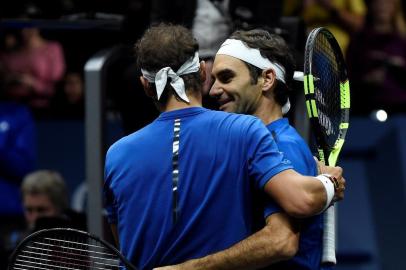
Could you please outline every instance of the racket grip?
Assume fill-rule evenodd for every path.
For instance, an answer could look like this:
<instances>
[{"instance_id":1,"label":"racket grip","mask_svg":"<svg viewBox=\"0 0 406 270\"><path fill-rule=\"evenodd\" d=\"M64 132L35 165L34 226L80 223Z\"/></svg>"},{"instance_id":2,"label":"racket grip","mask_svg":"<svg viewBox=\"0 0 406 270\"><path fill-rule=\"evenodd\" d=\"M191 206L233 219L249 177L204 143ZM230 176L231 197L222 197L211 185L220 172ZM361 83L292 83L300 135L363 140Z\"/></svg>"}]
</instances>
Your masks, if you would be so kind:
<instances>
[{"instance_id":1,"label":"racket grip","mask_svg":"<svg viewBox=\"0 0 406 270\"><path fill-rule=\"evenodd\" d=\"M336 263L336 256L335 252L336 248L336 231L335 227L336 223L335 210L334 204L325 211L324 216L324 224L323 237L322 260L322 264L327 265L335 265Z\"/></svg>"}]
</instances>

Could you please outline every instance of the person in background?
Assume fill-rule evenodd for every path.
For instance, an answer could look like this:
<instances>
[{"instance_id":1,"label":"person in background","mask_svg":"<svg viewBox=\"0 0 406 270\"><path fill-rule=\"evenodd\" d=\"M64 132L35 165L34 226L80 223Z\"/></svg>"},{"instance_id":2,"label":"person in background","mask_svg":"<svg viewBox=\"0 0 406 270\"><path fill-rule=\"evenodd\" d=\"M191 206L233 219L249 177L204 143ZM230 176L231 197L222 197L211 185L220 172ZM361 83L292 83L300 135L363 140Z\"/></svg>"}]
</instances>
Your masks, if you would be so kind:
<instances>
[{"instance_id":1,"label":"person in background","mask_svg":"<svg viewBox=\"0 0 406 270\"><path fill-rule=\"evenodd\" d=\"M21 190L25 219L29 230L33 231L39 218L46 217L59 217L64 218L65 212L68 208L69 205L68 200L68 195L65 183L62 177L58 172L49 170L38 170L40 171L35 171L27 175L22 182Z\"/></svg>"},{"instance_id":2,"label":"person in background","mask_svg":"<svg viewBox=\"0 0 406 270\"><path fill-rule=\"evenodd\" d=\"M26 175L21 185L21 192L26 228L21 231L16 230L11 233L8 238L8 245L11 251L25 236L38 230L56 227L63 227L74 228L82 230L86 230L86 221L84 215L69 208L69 199L66 184L63 178L59 172L51 170L37 170Z\"/></svg>"},{"instance_id":3,"label":"person in background","mask_svg":"<svg viewBox=\"0 0 406 270\"><path fill-rule=\"evenodd\" d=\"M303 18L309 32L316 27L325 27L333 33L339 44L344 54L345 54L352 34L360 30L363 26L365 15L367 11L364 0L286 0L284 2L284 10L283 14L286 16L298 16Z\"/></svg>"},{"instance_id":4,"label":"person in background","mask_svg":"<svg viewBox=\"0 0 406 270\"><path fill-rule=\"evenodd\" d=\"M20 203L19 188L22 180L25 175L34 169L36 158L36 129L34 120L30 111L27 107L17 101L19 100L12 100L8 98L5 87L1 84L0 89L0 215L22 215L22 209Z\"/></svg>"},{"instance_id":5,"label":"person in background","mask_svg":"<svg viewBox=\"0 0 406 270\"><path fill-rule=\"evenodd\" d=\"M365 25L362 30L353 36L347 54L347 61L349 72L351 88L351 93L354 106L351 106L353 113L360 114L368 114L373 110L383 109L389 113L399 113L406 112L406 25L401 0L370 0L368 3L368 11Z\"/></svg>"},{"instance_id":6,"label":"person in background","mask_svg":"<svg viewBox=\"0 0 406 270\"><path fill-rule=\"evenodd\" d=\"M32 26L28 26L20 30L21 42L16 50L0 53L0 60L3 64L6 74L6 86L10 88L9 94L25 102L33 111L36 116L41 116L47 113L50 108L51 101L55 93L55 84L63 77L65 70L65 60L62 45L56 41L51 41L44 38L37 27Z\"/></svg>"},{"instance_id":7,"label":"person in background","mask_svg":"<svg viewBox=\"0 0 406 270\"><path fill-rule=\"evenodd\" d=\"M57 90L54 98L52 102L52 116L61 119L84 119L84 82L82 76L79 72L68 72L64 77L60 85Z\"/></svg>"},{"instance_id":8,"label":"person in background","mask_svg":"<svg viewBox=\"0 0 406 270\"><path fill-rule=\"evenodd\" d=\"M0 79L0 221L0 268L5 269L7 261L4 240L11 231L24 227L23 212L21 205L21 199L19 189L22 180L24 176L35 168L36 157L37 153L36 148L36 126L32 115L30 111L25 105L18 103L18 101L9 99L4 86L4 80ZM1 66L0 62L0 77L2 77Z\"/></svg>"}]
</instances>

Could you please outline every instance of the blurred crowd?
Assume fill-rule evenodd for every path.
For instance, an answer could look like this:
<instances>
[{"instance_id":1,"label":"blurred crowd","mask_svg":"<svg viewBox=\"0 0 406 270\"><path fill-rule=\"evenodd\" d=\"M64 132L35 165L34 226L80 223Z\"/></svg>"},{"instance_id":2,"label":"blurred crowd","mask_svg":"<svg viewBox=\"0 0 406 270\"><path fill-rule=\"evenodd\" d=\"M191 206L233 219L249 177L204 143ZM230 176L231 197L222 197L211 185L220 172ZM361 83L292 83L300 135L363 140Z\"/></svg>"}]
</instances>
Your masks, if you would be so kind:
<instances>
[{"instance_id":1,"label":"blurred crowd","mask_svg":"<svg viewBox=\"0 0 406 270\"><path fill-rule=\"evenodd\" d=\"M192 30L200 45L200 57L205 60L209 70L215 52L223 40L235 29L246 29L261 27L280 34L289 39L289 33L281 22L282 17L295 17L303 21L306 33L318 26L327 27L336 37L346 58L349 71L353 101L353 114L366 114L377 109L384 109L391 113L404 112L406 98L404 77L401 75L405 68L405 27L403 0L281 0L275 1L255 0L251 1L233 0L205 0L185 1L181 0L163 1L128 0L119 3L107 0L94 2L73 0L47 1L31 1L27 0L1 7L0 15L2 19L0 57L0 79L3 97L26 104L36 118L67 118L82 119L84 111L84 86L83 65L102 45L111 46L119 44L133 45L148 25L164 21L186 25ZM106 36L102 34L91 40L81 39L85 34L76 39L74 34L68 39L61 34L55 34L59 28L41 29L35 21L39 19L56 20L74 22L94 20L115 21L117 26L116 32L110 43L102 43ZM119 104L118 109L126 113L138 113L127 109L125 101L127 97L142 98L136 95L128 96L127 89L111 89L109 96L114 100L108 104ZM132 73L118 79L131 82L125 86L119 84L120 88L137 88L136 76ZM26 19L26 23L16 25L4 23L11 19ZM210 88L210 77L206 82L205 92ZM302 44L290 44L298 48L302 48ZM296 40L297 43L303 43L305 40ZM102 26L98 31L104 31Z\"/></svg>"},{"instance_id":2,"label":"blurred crowd","mask_svg":"<svg viewBox=\"0 0 406 270\"><path fill-rule=\"evenodd\" d=\"M222 41L234 30L261 27L281 35L288 40L290 33L282 22L284 17L296 17L304 26L304 35L317 26L327 27L336 36L346 59L350 80L352 104L350 109L354 115L368 115L373 110L384 109L390 114L406 113L406 25L404 17L404 0L214 0L173 0L81 1L77 0L33 1L26 0L0 4L0 220L0 241L14 244L24 233L16 234L16 230L22 228L32 230L34 221L28 217L32 211L40 212L40 205L30 209L27 202L26 182L49 181L37 179L57 179L53 185L62 185L63 179L57 172L42 171L33 175L37 153L35 146L35 122L44 119L70 119L83 120L85 88L83 67L87 60L99 50L107 46L124 45L131 47L149 25L165 21L185 25L192 30L200 45L200 57L206 61L209 72L214 55ZM138 83L139 72L132 62L115 74L116 80L108 90L108 97L112 99L113 107L120 111L127 133L137 129L157 115L152 104L147 109L145 99ZM96 21L112 21L118 28L111 30L101 26L97 29L75 31L74 23ZM69 30L51 27L54 21L72 23ZM65 203L62 210L53 212L64 218L67 207ZM206 94L212 85L209 75L204 90ZM38 24L39 20L48 20L48 26ZM303 48L303 44L289 44L295 48ZM212 103L207 98L205 106L212 107ZM295 42L302 43L306 40L296 39ZM302 63L300 58L297 64L300 69ZM24 222L12 223L19 218ZM89 35L92 30L98 35ZM14 19L23 23L12 23ZM22 218L25 212L26 222Z\"/></svg>"}]
</instances>

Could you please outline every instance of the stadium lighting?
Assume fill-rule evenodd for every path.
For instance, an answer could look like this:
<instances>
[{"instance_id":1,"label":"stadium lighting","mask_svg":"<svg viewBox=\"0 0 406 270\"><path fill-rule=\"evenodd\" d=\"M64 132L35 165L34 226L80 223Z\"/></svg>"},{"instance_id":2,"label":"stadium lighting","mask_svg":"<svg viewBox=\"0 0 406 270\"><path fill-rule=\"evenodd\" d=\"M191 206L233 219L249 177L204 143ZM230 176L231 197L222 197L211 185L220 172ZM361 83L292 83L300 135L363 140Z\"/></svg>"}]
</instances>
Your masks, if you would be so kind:
<instances>
[{"instance_id":1,"label":"stadium lighting","mask_svg":"<svg viewBox=\"0 0 406 270\"><path fill-rule=\"evenodd\" d=\"M380 110L376 110L371 113L371 117L372 119L380 122L384 122L387 121L388 117L388 115L386 111L381 109Z\"/></svg>"}]
</instances>

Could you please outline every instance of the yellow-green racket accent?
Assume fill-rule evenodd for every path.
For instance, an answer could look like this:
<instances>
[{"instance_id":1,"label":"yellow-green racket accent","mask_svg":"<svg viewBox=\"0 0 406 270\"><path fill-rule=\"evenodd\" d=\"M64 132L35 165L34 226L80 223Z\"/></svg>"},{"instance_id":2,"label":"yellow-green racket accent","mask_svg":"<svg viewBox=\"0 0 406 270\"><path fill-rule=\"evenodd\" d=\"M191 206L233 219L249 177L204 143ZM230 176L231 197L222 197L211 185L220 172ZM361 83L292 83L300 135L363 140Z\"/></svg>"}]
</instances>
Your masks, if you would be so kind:
<instances>
[{"instance_id":1,"label":"yellow-green racket accent","mask_svg":"<svg viewBox=\"0 0 406 270\"><path fill-rule=\"evenodd\" d=\"M345 136L349 126L350 90L345 62L340 48L332 33L323 27L312 30L307 39L305 51L304 76L304 89L307 111L313 133L316 137L317 151L320 160L326 164L332 166L336 165L340 153L345 141ZM335 218L333 206L326 211L324 218L325 222L323 240L322 264L336 264L335 249Z\"/></svg>"}]
</instances>

